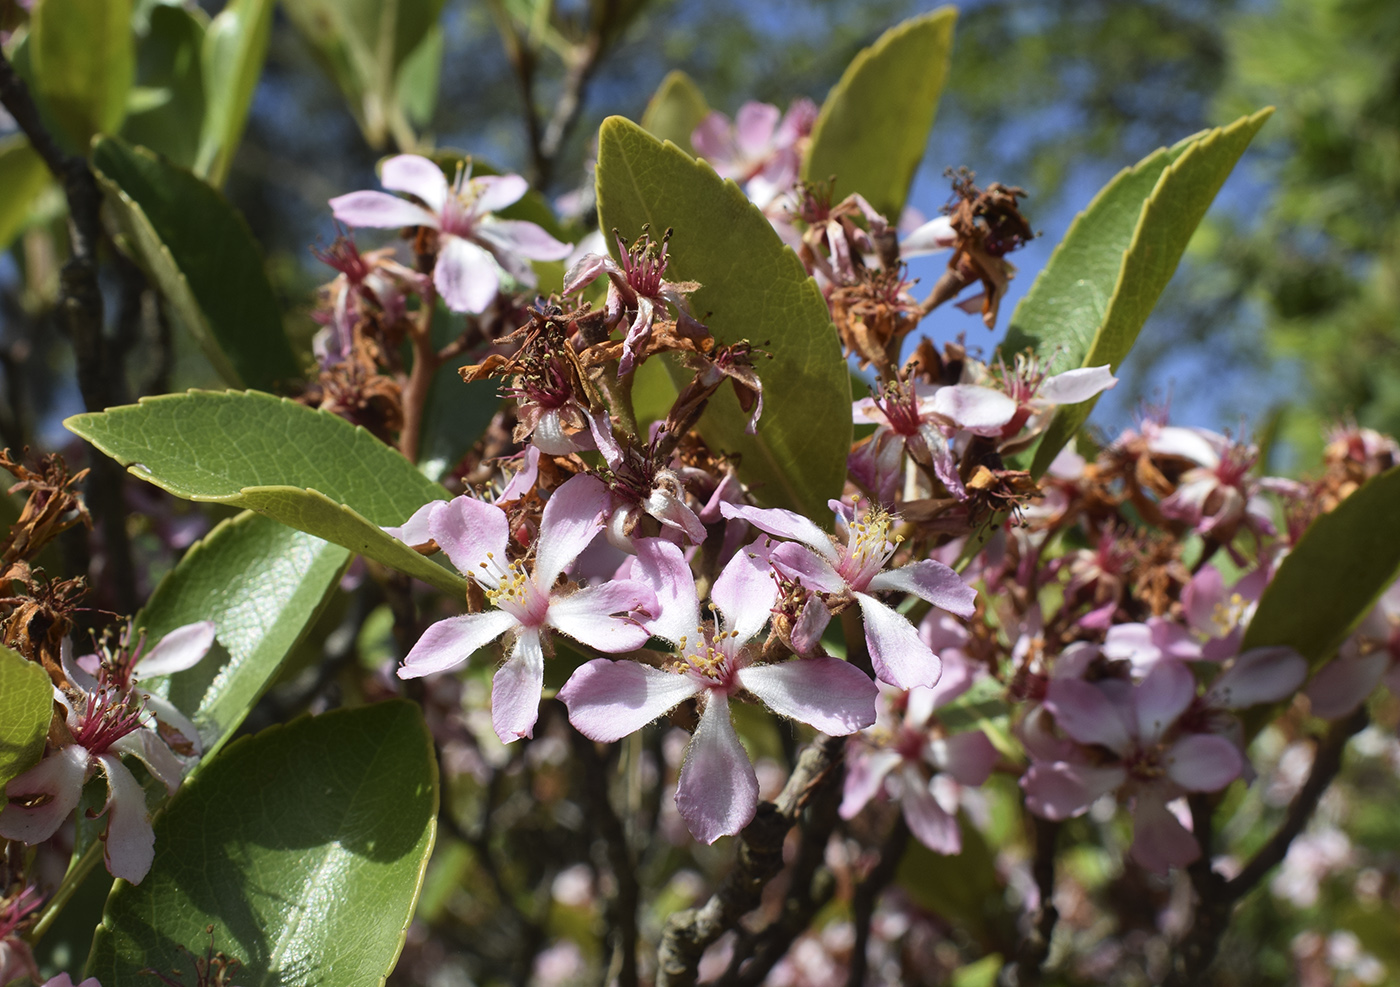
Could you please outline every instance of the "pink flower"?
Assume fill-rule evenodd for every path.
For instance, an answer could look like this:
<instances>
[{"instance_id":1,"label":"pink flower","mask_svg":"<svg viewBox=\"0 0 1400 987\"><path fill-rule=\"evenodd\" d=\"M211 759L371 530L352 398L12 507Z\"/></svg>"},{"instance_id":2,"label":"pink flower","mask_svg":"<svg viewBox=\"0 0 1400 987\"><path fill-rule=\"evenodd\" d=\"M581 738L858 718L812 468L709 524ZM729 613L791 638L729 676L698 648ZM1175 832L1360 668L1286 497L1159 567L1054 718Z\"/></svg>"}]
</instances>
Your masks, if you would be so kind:
<instances>
[{"instance_id":1,"label":"pink flower","mask_svg":"<svg viewBox=\"0 0 1400 987\"><path fill-rule=\"evenodd\" d=\"M1191 862L1201 855L1197 842L1166 806L1183 793L1218 791L1241 774L1245 762L1235 745L1223 737L1182 729L1178 721L1196 700L1196 683L1189 669L1179 662L1159 662L1138 686L1112 679L1091 683L1067 677L1050 680L1044 706L1073 744L1068 745L1032 731L1024 735L1033 764L1021 780L1029 810L1045 818L1059 820L1084 813L1099 796L1119 790L1133 799L1134 837L1130 855L1141 865L1159 873Z\"/></svg>"},{"instance_id":2,"label":"pink flower","mask_svg":"<svg viewBox=\"0 0 1400 987\"><path fill-rule=\"evenodd\" d=\"M26 976L37 983L40 974L31 949L20 933L20 927L26 918L42 904L42 900L34 886L24 887L18 894L0 901L0 985L5 985Z\"/></svg>"},{"instance_id":3,"label":"pink flower","mask_svg":"<svg viewBox=\"0 0 1400 987\"><path fill-rule=\"evenodd\" d=\"M529 187L519 175L471 177L463 170L450 186L438 165L426 158L405 153L383 163L381 181L384 187L416 196L423 206L377 190L354 192L329 200L336 218L352 226L381 228L428 227L439 232L438 255L433 277L437 290L452 311L482 313L498 295L502 270L521 285L532 287L538 282L527 260L561 260L569 254L570 245L557 241L538 225L525 221L500 219L491 214L518 201Z\"/></svg>"},{"instance_id":4,"label":"pink flower","mask_svg":"<svg viewBox=\"0 0 1400 987\"><path fill-rule=\"evenodd\" d=\"M767 208L780 196L793 187L800 173L803 141L810 133L818 114L817 106L809 100L800 99L793 102L785 115L774 105L750 101L742 105L733 122L720 112L711 112L692 133L691 142L697 154L707 160L721 177L732 179L742 186L746 195L761 208Z\"/></svg>"},{"instance_id":5,"label":"pink flower","mask_svg":"<svg viewBox=\"0 0 1400 987\"><path fill-rule=\"evenodd\" d=\"M46 982L42 987L74 987L71 977L67 972L61 972ZM81 982L77 987L103 987L100 983L94 976Z\"/></svg>"},{"instance_id":6,"label":"pink flower","mask_svg":"<svg viewBox=\"0 0 1400 987\"><path fill-rule=\"evenodd\" d=\"M877 726L853 739L849 748L848 767L840 816L850 820L882 789L899 798L902 813L913 835L935 852L952 855L961 853L961 835L952 804L946 807L937 796L941 793L951 803L956 797L959 785L980 786L987 780L999 754L984 734L977 730L942 736L931 731L934 710L952 700L958 692L920 688L901 694L887 688L881 690L886 701ZM972 679L966 665L946 654L944 679L957 677L965 689Z\"/></svg>"},{"instance_id":7,"label":"pink flower","mask_svg":"<svg viewBox=\"0 0 1400 987\"><path fill-rule=\"evenodd\" d=\"M1335 659L1321 668L1308 685L1307 692L1314 715L1327 719L1337 719L1347 715L1362 704L1382 680L1392 693L1400 695L1400 582L1389 587L1355 631L1340 648Z\"/></svg>"},{"instance_id":8,"label":"pink flower","mask_svg":"<svg viewBox=\"0 0 1400 987\"><path fill-rule=\"evenodd\" d=\"M581 289L604 274L610 279L605 308L607 325L615 326L631 313L618 370L619 375L629 374L634 368L637 352L649 340L656 314L666 317L668 303L676 309L677 328L682 334L698 339L708 335L708 330L691 315L687 294L701 287L695 282L673 282L662 279L668 264L667 253L670 230L666 233L659 245L651 241L649 231L644 229L643 235L630 249L618 235L618 244L622 261L620 265L604 254L590 253L581 258L566 274L562 293L567 295Z\"/></svg>"},{"instance_id":9,"label":"pink flower","mask_svg":"<svg viewBox=\"0 0 1400 987\"><path fill-rule=\"evenodd\" d=\"M648 632L629 614L656 608L656 598L646 585L624 579L571 592L554 584L602 528L601 516L610 503L607 488L595 477L580 473L556 489L545 507L531 569L521 561L508 562L509 524L504 510L469 496L425 506L400 529L399 538L413 545L425 533L440 546L456 567L481 587L495 609L442 620L427 629L409 653L397 674L406 679L450 670L464 664L474 652L509 632L515 637L510 656L492 679L492 722L499 739L506 743L532 735L543 685L545 632L558 631L601 651L614 653L638 648L648 640Z\"/></svg>"},{"instance_id":10,"label":"pink flower","mask_svg":"<svg viewBox=\"0 0 1400 987\"><path fill-rule=\"evenodd\" d=\"M876 687L861 671L836 658L818 657L755 665L755 649L748 644L762 629L777 598L777 586L763 558L747 549L736 554L714 582L710 602L719 615L716 625L702 625L695 581L679 547L661 539L639 539L636 569L656 587L662 613L648 625L653 634L674 643L676 651L664 670L632 661L592 660L576 670L557 697L568 706L570 720L583 735L600 742L612 742L638 730L691 697L704 701L699 723L688 746L676 793L676 804L691 833L706 844L739 831L751 821L757 808L758 781L730 720L729 700L745 690L777 712L832 735L848 735L874 722Z\"/></svg>"},{"instance_id":11,"label":"pink flower","mask_svg":"<svg viewBox=\"0 0 1400 987\"><path fill-rule=\"evenodd\" d=\"M961 617L971 617L976 593L948 566L927 558L893 570L884 570L899 544L890 537L897 518L876 508L857 521L853 507L836 500L829 502L836 515L838 541L808 519L784 509L766 509L721 503L724 518L742 518L770 535L793 540L773 549L770 557L773 567L811 590L826 594L838 605L855 600L863 611L867 646L877 678L901 690L934 685L940 676L941 662L907 619L873 595L884 591L908 592Z\"/></svg>"}]
</instances>

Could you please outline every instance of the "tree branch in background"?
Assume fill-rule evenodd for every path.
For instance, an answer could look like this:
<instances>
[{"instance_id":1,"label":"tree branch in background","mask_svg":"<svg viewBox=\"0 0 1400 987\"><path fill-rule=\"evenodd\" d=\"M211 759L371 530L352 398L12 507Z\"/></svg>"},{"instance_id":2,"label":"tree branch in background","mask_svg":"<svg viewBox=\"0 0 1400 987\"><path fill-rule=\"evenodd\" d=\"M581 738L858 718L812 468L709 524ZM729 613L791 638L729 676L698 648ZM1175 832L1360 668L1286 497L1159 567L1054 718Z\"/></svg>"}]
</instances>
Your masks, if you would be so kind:
<instances>
[{"instance_id":1,"label":"tree branch in background","mask_svg":"<svg viewBox=\"0 0 1400 987\"><path fill-rule=\"evenodd\" d=\"M610 801L607 771L594 743L576 730L569 730L575 753L583 768L582 786L588 802L590 818L606 848L607 867L611 872L615 889L605 908L613 956L608 966L608 982L623 987L636 987L638 980L637 948L639 943L637 917L639 890L632 855L623 826Z\"/></svg>"},{"instance_id":2,"label":"tree branch in background","mask_svg":"<svg viewBox=\"0 0 1400 987\"><path fill-rule=\"evenodd\" d=\"M856 888L852 902L853 922L855 930L847 981L848 987L861 987L865 982L868 965L868 951L871 923L880 894L895 876L910 836L910 832L901 811L896 817L894 827L879 849L879 858L872 869Z\"/></svg>"},{"instance_id":3,"label":"tree branch in background","mask_svg":"<svg viewBox=\"0 0 1400 987\"><path fill-rule=\"evenodd\" d=\"M998 976L997 984L1027 987L1041 982L1043 965L1048 957L1054 929L1059 916L1053 901L1055 878L1055 859L1061 823L1030 815L1034 833L1035 849L1032 864L1032 874L1036 884L1039 900L1038 906L1030 916L1032 928L1019 946L1014 960L1003 967Z\"/></svg>"}]
</instances>

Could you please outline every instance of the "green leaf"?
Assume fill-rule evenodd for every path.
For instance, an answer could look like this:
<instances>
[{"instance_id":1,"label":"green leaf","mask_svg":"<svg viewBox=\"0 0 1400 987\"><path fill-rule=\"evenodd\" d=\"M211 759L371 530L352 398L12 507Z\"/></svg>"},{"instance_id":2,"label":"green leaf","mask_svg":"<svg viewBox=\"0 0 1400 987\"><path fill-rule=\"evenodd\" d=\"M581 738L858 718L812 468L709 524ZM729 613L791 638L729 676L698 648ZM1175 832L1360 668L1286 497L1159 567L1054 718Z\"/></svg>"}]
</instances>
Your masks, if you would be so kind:
<instances>
[{"instance_id":1,"label":"green leaf","mask_svg":"<svg viewBox=\"0 0 1400 987\"><path fill-rule=\"evenodd\" d=\"M1007 921L1001 883L992 853L980 831L960 811L958 821L962 842L962 853L952 856L941 855L929 849L912 836L896 873L896 881L916 904L943 916L971 935L985 942L996 939L994 930L1004 927Z\"/></svg>"},{"instance_id":2,"label":"green leaf","mask_svg":"<svg viewBox=\"0 0 1400 987\"><path fill-rule=\"evenodd\" d=\"M38 0L32 9L30 25L30 56L37 94L73 149L85 150L94 134L115 132L125 115L127 95L134 78L134 45L131 30L132 0Z\"/></svg>"},{"instance_id":3,"label":"green leaf","mask_svg":"<svg viewBox=\"0 0 1400 987\"><path fill-rule=\"evenodd\" d=\"M462 577L429 560L381 531L380 526L401 526L418 507L448 495L400 455L364 430L335 416L260 392L195 392L144 398L141 403L68 418L65 426L129 468L133 474L187 500L228 504L256 511L289 526L343 546L458 596L466 593Z\"/></svg>"},{"instance_id":4,"label":"green leaf","mask_svg":"<svg viewBox=\"0 0 1400 987\"><path fill-rule=\"evenodd\" d=\"M420 129L431 125L438 99L442 64L445 51L445 35L440 25L434 24L425 35L423 39L399 67L396 87L400 104L408 120Z\"/></svg>"},{"instance_id":5,"label":"green leaf","mask_svg":"<svg viewBox=\"0 0 1400 987\"><path fill-rule=\"evenodd\" d=\"M1115 372L1127 354L1177 266L1196 227L1254 135L1274 111L1269 107L1225 127L1206 131L1157 152L1115 177L1077 218L1013 316L1003 352L1011 353L1032 345L1047 362L1051 372L1109 364ZM1038 478L1087 419L1098 398L1057 410L1035 453L1032 472Z\"/></svg>"},{"instance_id":6,"label":"green leaf","mask_svg":"<svg viewBox=\"0 0 1400 987\"><path fill-rule=\"evenodd\" d=\"M110 898L88 962L88 972L105 984L141 984L144 969L188 971L191 953L203 955L213 935L213 947L244 964L235 981L244 987L361 987L383 983L400 953L434 840L438 797L437 769L430 736L418 707L401 700L302 719L238 741L182 788L156 823L156 857L151 871L138 887L118 882Z\"/></svg>"},{"instance_id":7,"label":"green leaf","mask_svg":"<svg viewBox=\"0 0 1400 987\"><path fill-rule=\"evenodd\" d=\"M802 170L807 181L825 181L835 176L833 202L859 192L882 214L897 222L926 148L946 76L957 14L953 7L943 7L893 27L857 56L827 96L812 132L810 150Z\"/></svg>"},{"instance_id":8,"label":"green leaf","mask_svg":"<svg viewBox=\"0 0 1400 987\"><path fill-rule=\"evenodd\" d=\"M0 792L11 779L35 765L41 757L53 710L53 687L43 667L0 645Z\"/></svg>"},{"instance_id":9,"label":"green leaf","mask_svg":"<svg viewBox=\"0 0 1400 987\"><path fill-rule=\"evenodd\" d=\"M208 103L199 136L199 144L194 171L216 188L222 187L243 132L256 85L262 69L269 41L274 5L273 0L230 0L211 23L205 34L201 55L201 72Z\"/></svg>"},{"instance_id":10,"label":"green leaf","mask_svg":"<svg viewBox=\"0 0 1400 987\"><path fill-rule=\"evenodd\" d=\"M1314 671L1332 656L1357 621L1371 608L1380 594L1394 580L1400 567L1400 467L1395 467L1370 479L1331 511L1314 520L1282 563L1263 595L1241 643L1241 649L1285 645L1300 651Z\"/></svg>"},{"instance_id":11,"label":"green leaf","mask_svg":"<svg viewBox=\"0 0 1400 987\"><path fill-rule=\"evenodd\" d=\"M156 150L183 168L193 165L199 145L199 129L205 113L205 94L200 65L200 53L204 43L207 19L181 7L160 5L151 10L148 29L137 50L136 80L152 97L150 107L141 109L129 102L129 113L122 130L123 140Z\"/></svg>"},{"instance_id":12,"label":"green leaf","mask_svg":"<svg viewBox=\"0 0 1400 987\"><path fill-rule=\"evenodd\" d=\"M144 149L132 147L112 137L94 143L92 161L127 247L169 300L178 319L199 342L217 371L230 384L273 390L278 383L297 377L300 372L282 326L280 306L264 271L262 255L244 220L220 193L191 172L175 166Z\"/></svg>"},{"instance_id":13,"label":"green leaf","mask_svg":"<svg viewBox=\"0 0 1400 987\"><path fill-rule=\"evenodd\" d=\"M659 140L672 142L689 155L694 155L690 135L711 111L703 94L693 80L681 70L672 70L663 80L649 101L640 121L641 127Z\"/></svg>"},{"instance_id":14,"label":"green leaf","mask_svg":"<svg viewBox=\"0 0 1400 987\"><path fill-rule=\"evenodd\" d=\"M15 237L27 226L35 199L49 183L50 175L42 160L22 135L14 134L0 140L0 187L6 191L0 198L0 251L7 249Z\"/></svg>"},{"instance_id":15,"label":"green leaf","mask_svg":"<svg viewBox=\"0 0 1400 987\"><path fill-rule=\"evenodd\" d=\"M756 357L756 368L764 386L765 409L755 437L744 434L748 418L727 386L711 399L699 428L713 451L741 454L740 474L763 504L801 511L820 521L831 516L826 500L841 495L852 432L850 378L820 290L759 211L733 182L721 180L707 164L692 160L674 145L663 145L632 122L613 116L601 125L597 177L600 226L634 239L648 223L654 236L673 228L668 279L698 281L703 286L692 295L695 313L723 344L746 338L773 355L771 359Z\"/></svg>"},{"instance_id":16,"label":"green leaf","mask_svg":"<svg viewBox=\"0 0 1400 987\"><path fill-rule=\"evenodd\" d=\"M134 622L154 643L176 628L204 619L215 622L217 648L196 666L170 676L161 691L199 726L207 758L236 730L259 697L274 680L286 656L315 619L351 559L346 549L248 511L220 524L186 553L174 570L164 578Z\"/></svg>"}]
</instances>

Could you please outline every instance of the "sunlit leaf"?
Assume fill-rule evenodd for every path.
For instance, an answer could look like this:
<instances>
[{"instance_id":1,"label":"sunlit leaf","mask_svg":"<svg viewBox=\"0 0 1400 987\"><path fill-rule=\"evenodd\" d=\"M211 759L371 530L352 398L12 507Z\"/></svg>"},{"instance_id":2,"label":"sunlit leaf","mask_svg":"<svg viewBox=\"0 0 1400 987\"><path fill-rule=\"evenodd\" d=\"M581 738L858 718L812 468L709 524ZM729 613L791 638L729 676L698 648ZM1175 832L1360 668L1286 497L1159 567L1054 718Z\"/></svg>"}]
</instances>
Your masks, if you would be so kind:
<instances>
[{"instance_id":1,"label":"sunlit leaf","mask_svg":"<svg viewBox=\"0 0 1400 987\"><path fill-rule=\"evenodd\" d=\"M95 134L115 132L126 112L127 95L134 78L134 43L131 30L132 0L36 0L31 12L29 55L37 94L73 149L82 152Z\"/></svg>"},{"instance_id":2,"label":"sunlit leaf","mask_svg":"<svg viewBox=\"0 0 1400 987\"><path fill-rule=\"evenodd\" d=\"M27 224L36 198L49 182L51 176L42 160L22 135L15 134L0 139L0 187L6 191L0 198L0 250L6 249Z\"/></svg>"},{"instance_id":3,"label":"sunlit leaf","mask_svg":"<svg viewBox=\"0 0 1400 987\"><path fill-rule=\"evenodd\" d=\"M11 779L32 767L41 757L53 710L53 686L43 667L0 645L0 793Z\"/></svg>"},{"instance_id":4,"label":"sunlit leaf","mask_svg":"<svg viewBox=\"0 0 1400 987\"><path fill-rule=\"evenodd\" d=\"M199 146L194 171L217 188L222 186L242 135L268 46L274 7L273 0L230 0L206 29L201 56L201 71L208 103L200 133Z\"/></svg>"},{"instance_id":5,"label":"sunlit leaf","mask_svg":"<svg viewBox=\"0 0 1400 987\"><path fill-rule=\"evenodd\" d=\"M694 155L690 135L711 111L703 94L693 80L685 73L674 69L666 76L649 101L640 121L641 127L660 141L670 140L688 154Z\"/></svg>"}]
</instances>

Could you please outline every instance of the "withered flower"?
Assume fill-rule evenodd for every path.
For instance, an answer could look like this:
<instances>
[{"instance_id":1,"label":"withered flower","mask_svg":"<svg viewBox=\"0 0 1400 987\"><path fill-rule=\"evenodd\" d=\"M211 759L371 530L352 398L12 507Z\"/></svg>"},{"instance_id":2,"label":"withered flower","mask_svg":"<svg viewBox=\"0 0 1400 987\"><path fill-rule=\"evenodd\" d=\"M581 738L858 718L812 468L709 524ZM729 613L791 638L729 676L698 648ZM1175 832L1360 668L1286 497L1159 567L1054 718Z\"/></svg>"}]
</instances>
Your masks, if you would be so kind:
<instances>
[{"instance_id":1,"label":"withered flower","mask_svg":"<svg viewBox=\"0 0 1400 987\"><path fill-rule=\"evenodd\" d=\"M995 327L1000 302L1015 271L1014 266L1004 260L1005 255L1025 245L1036 235L1019 210L1018 199L1028 195L1022 188L993 183L983 190L973 184L974 173L964 170L955 177L952 191L956 200L949 213L949 223L957 239L946 270L923 305L925 314L954 297L969 284L981 281L983 292L961 304L966 308L980 304L984 323L989 330Z\"/></svg>"}]
</instances>

